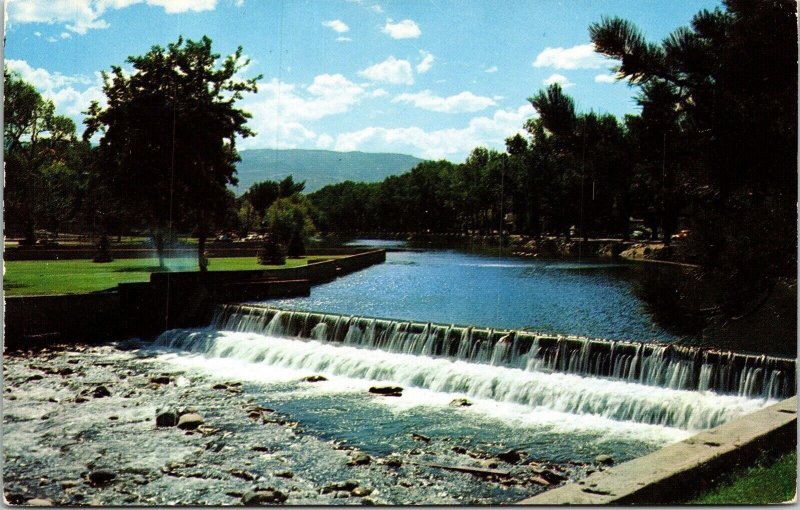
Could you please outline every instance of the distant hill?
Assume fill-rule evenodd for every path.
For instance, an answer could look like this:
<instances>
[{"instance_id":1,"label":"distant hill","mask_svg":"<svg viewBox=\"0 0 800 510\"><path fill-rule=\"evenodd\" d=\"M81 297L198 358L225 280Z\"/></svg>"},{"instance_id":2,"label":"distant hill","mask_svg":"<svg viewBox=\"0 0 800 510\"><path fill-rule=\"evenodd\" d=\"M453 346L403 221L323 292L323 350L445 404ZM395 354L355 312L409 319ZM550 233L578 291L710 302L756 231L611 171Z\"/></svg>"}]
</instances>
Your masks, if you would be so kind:
<instances>
[{"instance_id":1,"label":"distant hill","mask_svg":"<svg viewBox=\"0 0 800 510\"><path fill-rule=\"evenodd\" d=\"M305 192L313 192L327 185L350 180L357 182L378 182L389 176L404 173L423 161L409 155L385 153L341 152L318 150L291 149L287 150L261 149L239 151L241 160L237 165L238 186L232 188L237 195L244 193L253 183L266 180L280 180L291 174L296 182L306 181Z\"/></svg>"}]
</instances>

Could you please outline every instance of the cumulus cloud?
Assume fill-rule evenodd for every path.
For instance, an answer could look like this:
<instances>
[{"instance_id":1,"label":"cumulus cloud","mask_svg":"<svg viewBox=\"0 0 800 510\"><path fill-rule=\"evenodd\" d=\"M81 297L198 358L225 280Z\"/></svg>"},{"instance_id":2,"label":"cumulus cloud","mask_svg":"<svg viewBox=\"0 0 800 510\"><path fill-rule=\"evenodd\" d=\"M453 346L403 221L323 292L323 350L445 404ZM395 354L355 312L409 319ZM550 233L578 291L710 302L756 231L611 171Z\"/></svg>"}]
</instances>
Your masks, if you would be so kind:
<instances>
[{"instance_id":1,"label":"cumulus cloud","mask_svg":"<svg viewBox=\"0 0 800 510\"><path fill-rule=\"evenodd\" d=\"M323 22L322 25L326 27L331 29L337 33L341 34L349 31L349 26L345 23L338 19L334 19L336 20L331 20Z\"/></svg>"},{"instance_id":2,"label":"cumulus cloud","mask_svg":"<svg viewBox=\"0 0 800 510\"><path fill-rule=\"evenodd\" d=\"M612 65L613 61L595 52L595 47L593 43L588 44L578 45L568 48L556 47L558 48L547 47L538 55L533 63L533 67L551 67L551 68L572 70L577 69L595 69L607 67Z\"/></svg>"},{"instance_id":3,"label":"cumulus cloud","mask_svg":"<svg viewBox=\"0 0 800 510\"><path fill-rule=\"evenodd\" d=\"M371 66L363 70L359 71L359 75L373 81L394 84L401 84L412 85L414 82L412 66L407 60L396 59L394 56L390 56L385 61Z\"/></svg>"},{"instance_id":4,"label":"cumulus cloud","mask_svg":"<svg viewBox=\"0 0 800 510\"><path fill-rule=\"evenodd\" d=\"M217 0L63 0L29 1L18 0L7 4L9 23L40 23L64 25L67 30L82 35L93 29L106 29L110 25L101 17L109 10L122 9L132 5L142 3L163 8L166 13L173 14L192 11L196 12L212 10L216 7Z\"/></svg>"},{"instance_id":5,"label":"cumulus cloud","mask_svg":"<svg viewBox=\"0 0 800 510\"><path fill-rule=\"evenodd\" d=\"M597 83L614 83L618 80L615 74L599 74L594 77L594 81Z\"/></svg>"},{"instance_id":6,"label":"cumulus cloud","mask_svg":"<svg viewBox=\"0 0 800 510\"><path fill-rule=\"evenodd\" d=\"M409 103L419 108L435 112L450 113L460 113L480 111L496 104L494 100L490 98L476 95L469 91L465 91L455 95L447 97L441 97L433 94L428 89L417 93L404 93L399 95L392 99L392 103Z\"/></svg>"},{"instance_id":7,"label":"cumulus cloud","mask_svg":"<svg viewBox=\"0 0 800 510\"><path fill-rule=\"evenodd\" d=\"M271 146L286 148L296 147L315 140L318 135L304 124L315 121L329 116L346 113L364 97L368 94L365 88L352 82L340 74L323 74L315 77L313 82L305 87L273 80L258 84L259 90L257 94L248 96L243 100L243 109L254 115L249 124L258 134L254 137L248 138L242 141L243 148Z\"/></svg>"},{"instance_id":8,"label":"cumulus cloud","mask_svg":"<svg viewBox=\"0 0 800 510\"><path fill-rule=\"evenodd\" d=\"M435 57L429 52L422 50L420 50L421 61L416 65L416 69L417 73L421 74L425 73L430 70L433 64Z\"/></svg>"},{"instance_id":9,"label":"cumulus cloud","mask_svg":"<svg viewBox=\"0 0 800 510\"><path fill-rule=\"evenodd\" d=\"M523 124L527 118L535 115L535 110L527 103L514 110L498 110L490 117L478 117L471 119L466 127L427 131L417 126L397 128L369 127L356 131L344 133L337 136L334 149L338 151L346 151L363 150L410 153L426 159L438 159L445 158L455 161L464 159L472 149L478 146L484 146L501 150L505 148L505 139L518 133L524 134Z\"/></svg>"},{"instance_id":10,"label":"cumulus cloud","mask_svg":"<svg viewBox=\"0 0 800 510\"><path fill-rule=\"evenodd\" d=\"M56 72L51 72L46 69L33 67L26 60L8 59L4 62L9 69L15 71L26 81L32 84L45 97L53 101L58 114L69 116L77 124L79 131L82 124L83 116L82 112L86 110L92 101L97 101L104 105L106 97L102 91L102 80L98 72L94 77L80 76L71 76Z\"/></svg>"},{"instance_id":11,"label":"cumulus cloud","mask_svg":"<svg viewBox=\"0 0 800 510\"><path fill-rule=\"evenodd\" d=\"M570 87L574 85L574 83L570 82L568 78L560 74L553 74L542 81L543 83L548 86L556 83L560 84L562 88L566 88Z\"/></svg>"},{"instance_id":12,"label":"cumulus cloud","mask_svg":"<svg viewBox=\"0 0 800 510\"><path fill-rule=\"evenodd\" d=\"M410 19L406 19L395 23L390 19L388 19L382 30L383 33L387 34L394 39L402 39L417 38L421 36L421 31L417 23Z\"/></svg>"}]
</instances>

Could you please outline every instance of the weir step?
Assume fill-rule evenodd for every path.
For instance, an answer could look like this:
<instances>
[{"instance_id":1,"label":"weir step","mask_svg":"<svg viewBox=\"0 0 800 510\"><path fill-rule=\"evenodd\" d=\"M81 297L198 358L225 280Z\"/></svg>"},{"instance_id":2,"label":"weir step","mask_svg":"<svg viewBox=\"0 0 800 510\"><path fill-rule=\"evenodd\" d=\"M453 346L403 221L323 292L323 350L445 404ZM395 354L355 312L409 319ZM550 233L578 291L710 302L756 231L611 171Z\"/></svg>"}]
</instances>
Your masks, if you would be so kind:
<instances>
[{"instance_id":1,"label":"weir step","mask_svg":"<svg viewBox=\"0 0 800 510\"><path fill-rule=\"evenodd\" d=\"M650 342L619 341L585 337L552 335L523 330L516 330L332 314L319 311L291 310L261 305L228 304L217 307L212 324L217 329L304 338L400 353L448 358L533 371L559 372L616 379L628 382L681 390L713 391L719 393L764 398L785 398L795 394L795 359L732 352L710 348Z\"/></svg>"}]
</instances>

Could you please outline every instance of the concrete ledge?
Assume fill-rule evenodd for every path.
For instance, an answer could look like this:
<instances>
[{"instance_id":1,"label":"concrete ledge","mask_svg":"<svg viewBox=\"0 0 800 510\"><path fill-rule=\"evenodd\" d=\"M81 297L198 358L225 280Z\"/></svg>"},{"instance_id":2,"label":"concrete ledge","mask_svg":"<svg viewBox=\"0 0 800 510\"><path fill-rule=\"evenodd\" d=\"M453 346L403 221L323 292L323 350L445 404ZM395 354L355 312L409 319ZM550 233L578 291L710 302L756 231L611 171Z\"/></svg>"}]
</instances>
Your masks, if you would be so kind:
<instances>
[{"instance_id":1,"label":"concrete ledge","mask_svg":"<svg viewBox=\"0 0 800 510\"><path fill-rule=\"evenodd\" d=\"M640 458L595 473L584 479L524 500L517 504L534 505L648 504L666 504L683 502L704 487L704 483L740 463L752 462L764 450L787 450L796 445L797 423L797 396L701 433Z\"/></svg>"}]
</instances>

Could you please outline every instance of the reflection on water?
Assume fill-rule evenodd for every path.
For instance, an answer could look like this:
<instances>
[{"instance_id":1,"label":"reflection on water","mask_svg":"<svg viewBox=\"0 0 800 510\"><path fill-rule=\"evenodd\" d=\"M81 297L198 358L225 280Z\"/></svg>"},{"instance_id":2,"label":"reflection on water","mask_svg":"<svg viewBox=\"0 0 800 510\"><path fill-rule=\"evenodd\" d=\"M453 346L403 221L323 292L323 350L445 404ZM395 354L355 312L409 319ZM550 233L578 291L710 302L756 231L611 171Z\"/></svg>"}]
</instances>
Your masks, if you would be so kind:
<instances>
[{"instance_id":1,"label":"reflection on water","mask_svg":"<svg viewBox=\"0 0 800 510\"><path fill-rule=\"evenodd\" d=\"M452 251L427 251L423 252L389 252L384 263L313 288L310 297L272 301L276 306L355 315L510 328L618 339L673 341L679 338L656 324L646 311L643 302L632 293L637 268L627 264L590 262L531 260L508 257L496 257Z\"/></svg>"}]
</instances>

